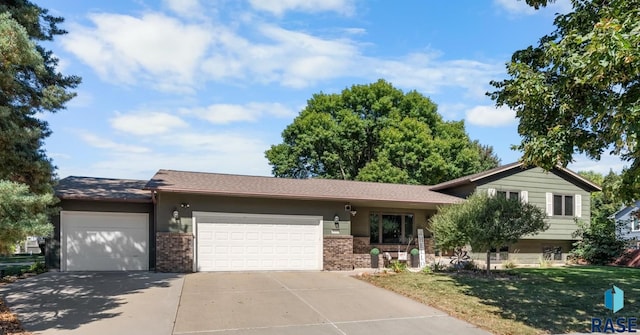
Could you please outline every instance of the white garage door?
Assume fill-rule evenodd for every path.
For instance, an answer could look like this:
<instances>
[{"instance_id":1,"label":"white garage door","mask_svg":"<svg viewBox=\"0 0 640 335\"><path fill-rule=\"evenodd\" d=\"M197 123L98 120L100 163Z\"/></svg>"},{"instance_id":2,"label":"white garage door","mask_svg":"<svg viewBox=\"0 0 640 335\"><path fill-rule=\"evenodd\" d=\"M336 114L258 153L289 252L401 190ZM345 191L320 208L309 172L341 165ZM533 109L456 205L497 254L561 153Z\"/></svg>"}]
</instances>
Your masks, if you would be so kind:
<instances>
[{"instance_id":1,"label":"white garage door","mask_svg":"<svg viewBox=\"0 0 640 335\"><path fill-rule=\"evenodd\" d=\"M118 213L96 212L61 211L61 249L62 253L61 266L61 271L113 271L148 270L149 259L148 254L148 242L149 238L148 221L148 214L140 213Z\"/></svg>"},{"instance_id":2,"label":"white garage door","mask_svg":"<svg viewBox=\"0 0 640 335\"><path fill-rule=\"evenodd\" d=\"M196 259L197 271L243 271L266 270L322 270L322 218L311 216L271 215L224 213L195 213L194 215L197 229L196 233L197 253Z\"/></svg>"}]
</instances>

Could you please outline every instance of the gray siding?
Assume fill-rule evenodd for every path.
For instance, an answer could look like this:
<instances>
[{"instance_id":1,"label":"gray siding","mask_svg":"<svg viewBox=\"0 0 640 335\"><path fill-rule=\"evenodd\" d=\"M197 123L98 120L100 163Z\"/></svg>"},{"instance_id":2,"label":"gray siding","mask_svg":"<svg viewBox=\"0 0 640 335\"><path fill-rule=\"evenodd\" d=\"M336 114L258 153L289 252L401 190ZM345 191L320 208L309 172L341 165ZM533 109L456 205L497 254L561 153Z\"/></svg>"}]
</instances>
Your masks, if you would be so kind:
<instances>
[{"instance_id":1,"label":"gray siding","mask_svg":"<svg viewBox=\"0 0 640 335\"><path fill-rule=\"evenodd\" d=\"M350 214L344 210L345 202L337 201L293 200L282 199L239 197L159 192L157 196L157 203L158 231L165 232L172 231L193 232L192 212L214 212L237 213L294 215L322 216L324 233L329 236L334 225L334 215L340 216L340 235L351 235ZM180 227L172 217L172 213L176 208L180 214ZM188 203L190 208L181 208L181 203Z\"/></svg>"},{"instance_id":2,"label":"gray siding","mask_svg":"<svg viewBox=\"0 0 640 335\"><path fill-rule=\"evenodd\" d=\"M509 246L508 260L512 261L518 264L535 265L540 263L540 261L543 257L543 248L548 247L562 247L562 261L552 261L555 263L565 263L569 252L573 247L574 240L547 240L523 239ZM483 264L486 260L486 253L472 252L471 255L472 259ZM505 260L499 261L492 261L492 268L497 265L501 265Z\"/></svg>"},{"instance_id":3,"label":"gray siding","mask_svg":"<svg viewBox=\"0 0 640 335\"><path fill-rule=\"evenodd\" d=\"M590 222L590 193L568 180L562 177L562 175L554 171L548 172L538 167L525 170L513 169L514 173L488 178L478 185L477 190L480 192L486 192L488 188L493 188L499 191L528 191L528 202L534 204L545 210L546 202L545 193L550 192L555 194L572 195L581 194L582 202L582 208L580 220L586 222ZM547 219L550 226L548 230L534 236L528 236L524 238L531 239L570 240L574 238L572 235L578 228L573 217L568 217L552 216Z\"/></svg>"}]
</instances>

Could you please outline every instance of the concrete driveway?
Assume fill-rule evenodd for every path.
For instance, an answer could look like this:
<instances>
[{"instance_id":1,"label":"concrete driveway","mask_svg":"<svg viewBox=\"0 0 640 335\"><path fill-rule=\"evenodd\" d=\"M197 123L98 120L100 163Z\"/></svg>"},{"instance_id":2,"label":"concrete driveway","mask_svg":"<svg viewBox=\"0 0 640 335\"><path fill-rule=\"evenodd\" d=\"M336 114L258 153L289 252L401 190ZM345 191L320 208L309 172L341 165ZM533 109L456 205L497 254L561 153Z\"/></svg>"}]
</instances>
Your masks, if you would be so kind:
<instances>
[{"instance_id":1,"label":"concrete driveway","mask_svg":"<svg viewBox=\"0 0 640 335\"><path fill-rule=\"evenodd\" d=\"M156 334L160 335L253 334L368 334L489 334L484 331L435 309L353 278L346 273L332 272L265 272L243 273L198 273L186 275L141 273L49 273L0 287L0 293L12 309L17 312L26 329L38 334Z\"/></svg>"},{"instance_id":2,"label":"concrete driveway","mask_svg":"<svg viewBox=\"0 0 640 335\"><path fill-rule=\"evenodd\" d=\"M36 334L54 335L63 334L80 334L111 335L116 334L171 335L184 279L183 275L142 272L117 273L99 272L86 273L76 272L49 272L0 287L0 294L22 322L25 329Z\"/></svg>"},{"instance_id":3,"label":"concrete driveway","mask_svg":"<svg viewBox=\"0 0 640 335\"><path fill-rule=\"evenodd\" d=\"M339 272L266 272L262 273L197 273L186 276L174 330L174 335L238 334L356 334L368 335L379 334L489 334L484 331L435 309L383 289L378 288Z\"/></svg>"}]
</instances>

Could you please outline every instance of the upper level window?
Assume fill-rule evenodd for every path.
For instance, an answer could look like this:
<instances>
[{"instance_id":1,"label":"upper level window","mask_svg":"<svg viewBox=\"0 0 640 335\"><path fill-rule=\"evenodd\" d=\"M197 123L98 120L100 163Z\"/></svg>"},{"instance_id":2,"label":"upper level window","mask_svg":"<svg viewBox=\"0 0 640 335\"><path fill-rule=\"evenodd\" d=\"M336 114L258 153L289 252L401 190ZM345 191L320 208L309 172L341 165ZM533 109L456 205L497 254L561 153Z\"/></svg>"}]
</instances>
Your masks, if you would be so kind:
<instances>
[{"instance_id":1,"label":"upper level window","mask_svg":"<svg viewBox=\"0 0 640 335\"><path fill-rule=\"evenodd\" d=\"M500 197L513 200L519 200L520 198L520 192L516 191L497 191L497 196Z\"/></svg>"},{"instance_id":2,"label":"upper level window","mask_svg":"<svg viewBox=\"0 0 640 335\"><path fill-rule=\"evenodd\" d=\"M637 217L633 217L633 219L631 221L631 231L640 231L640 222L638 218Z\"/></svg>"},{"instance_id":3,"label":"upper level window","mask_svg":"<svg viewBox=\"0 0 640 335\"><path fill-rule=\"evenodd\" d=\"M582 217L582 194L576 194L571 195L567 194L556 194L549 192L545 193L546 199L546 212L548 216L573 217L579 218ZM587 204L586 203L588 209L588 202Z\"/></svg>"},{"instance_id":4,"label":"upper level window","mask_svg":"<svg viewBox=\"0 0 640 335\"><path fill-rule=\"evenodd\" d=\"M553 194L553 215L558 216L574 216L574 197L570 195L559 195Z\"/></svg>"},{"instance_id":5,"label":"upper level window","mask_svg":"<svg viewBox=\"0 0 640 335\"><path fill-rule=\"evenodd\" d=\"M370 215L370 243L383 243L396 244L405 243L413 236L414 224L414 214L389 214L373 212Z\"/></svg>"}]
</instances>

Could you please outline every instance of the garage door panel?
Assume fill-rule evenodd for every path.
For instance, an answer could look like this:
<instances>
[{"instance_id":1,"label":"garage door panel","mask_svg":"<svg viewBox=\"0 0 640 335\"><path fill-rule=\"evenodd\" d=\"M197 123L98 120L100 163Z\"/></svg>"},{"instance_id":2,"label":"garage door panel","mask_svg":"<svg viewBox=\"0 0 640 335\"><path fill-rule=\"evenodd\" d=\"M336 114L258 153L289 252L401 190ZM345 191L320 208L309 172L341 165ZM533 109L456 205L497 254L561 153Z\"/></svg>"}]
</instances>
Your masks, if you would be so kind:
<instances>
[{"instance_id":1,"label":"garage door panel","mask_svg":"<svg viewBox=\"0 0 640 335\"><path fill-rule=\"evenodd\" d=\"M320 270L322 260L321 217L302 217L277 215L273 217L267 215L245 214L241 215L208 213L201 214L193 213L196 221L197 265L197 271L235 271L258 270ZM226 232L231 238L224 238ZM211 246L215 246L210 253ZM234 218L238 223L233 222Z\"/></svg>"},{"instance_id":2,"label":"garage door panel","mask_svg":"<svg viewBox=\"0 0 640 335\"><path fill-rule=\"evenodd\" d=\"M148 270L148 215L139 213L112 213L90 212L78 212L62 211L61 216L61 239L64 244L62 249L63 259L62 270L71 271L108 271L131 270Z\"/></svg>"}]
</instances>

